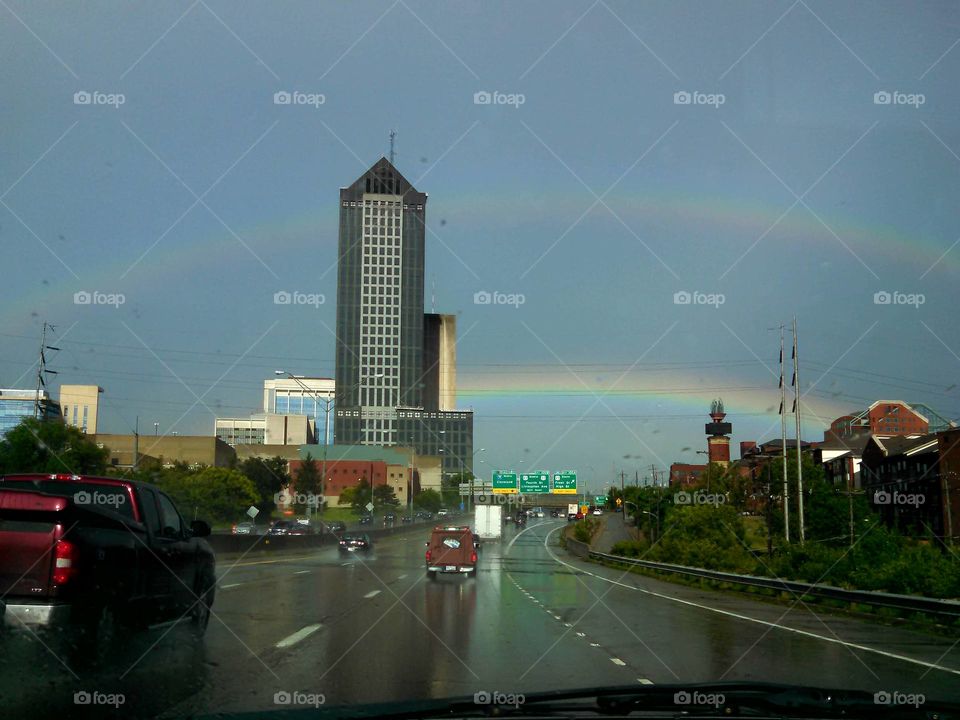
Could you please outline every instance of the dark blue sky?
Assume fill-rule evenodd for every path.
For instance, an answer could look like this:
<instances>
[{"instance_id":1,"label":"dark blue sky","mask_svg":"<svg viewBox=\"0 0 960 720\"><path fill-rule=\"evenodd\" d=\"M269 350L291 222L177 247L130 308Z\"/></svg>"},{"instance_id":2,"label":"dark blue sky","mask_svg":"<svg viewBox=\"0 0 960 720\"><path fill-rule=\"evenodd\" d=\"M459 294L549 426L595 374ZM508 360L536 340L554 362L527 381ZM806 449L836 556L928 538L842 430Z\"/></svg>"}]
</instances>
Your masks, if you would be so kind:
<instances>
[{"instance_id":1,"label":"dark blue sky","mask_svg":"<svg viewBox=\"0 0 960 720\"><path fill-rule=\"evenodd\" d=\"M30 387L41 321L58 325L57 380L103 385L104 429L127 433L138 414L142 428L211 434L214 414L244 414L259 407L262 383L277 367L306 374L332 374L338 191L387 151L387 132L397 129L397 166L429 198L427 309L459 313L461 404L477 410L476 436L488 466L576 468L600 482L617 470L696 460L710 399L723 396L738 440L772 438L777 432L777 326L799 317L806 435L819 438L825 420L879 398L917 400L957 418L960 333L956 320L960 178L960 16L954 3L727 3L543 2L229 3L214 1L134 5L7 2L0 7L0 248L2 252L0 386ZM275 291L323 294L323 305L276 306ZM122 293L122 306L74 304L75 292ZM523 295L523 305L476 305L479 290ZM275 104L277 92L299 93L291 104ZM693 303L675 304L675 293L686 291Z\"/></svg>"}]
</instances>

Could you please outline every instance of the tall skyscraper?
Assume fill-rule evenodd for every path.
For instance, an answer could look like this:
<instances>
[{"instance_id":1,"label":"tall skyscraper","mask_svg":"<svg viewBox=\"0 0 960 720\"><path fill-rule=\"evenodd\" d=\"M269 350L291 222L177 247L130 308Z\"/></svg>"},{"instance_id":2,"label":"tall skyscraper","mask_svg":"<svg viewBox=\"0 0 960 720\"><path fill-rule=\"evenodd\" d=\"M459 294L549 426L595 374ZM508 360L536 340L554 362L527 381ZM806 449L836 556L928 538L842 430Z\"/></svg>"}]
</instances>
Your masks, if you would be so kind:
<instances>
[{"instance_id":1,"label":"tall skyscraper","mask_svg":"<svg viewBox=\"0 0 960 720\"><path fill-rule=\"evenodd\" d=\"M472 412L451 410L455 404L453 335L455 324L448 321L440 334L437 317L424 315L425 210L428 196L414 188L386 158L382 158L351 185L340 190L340 212L337 305L336 392L334 431L335 443L413 446L420 453L442 455L446 473L472 469ZM444 352L440 353L442 335Z\"/></svg>"}]
</instances>

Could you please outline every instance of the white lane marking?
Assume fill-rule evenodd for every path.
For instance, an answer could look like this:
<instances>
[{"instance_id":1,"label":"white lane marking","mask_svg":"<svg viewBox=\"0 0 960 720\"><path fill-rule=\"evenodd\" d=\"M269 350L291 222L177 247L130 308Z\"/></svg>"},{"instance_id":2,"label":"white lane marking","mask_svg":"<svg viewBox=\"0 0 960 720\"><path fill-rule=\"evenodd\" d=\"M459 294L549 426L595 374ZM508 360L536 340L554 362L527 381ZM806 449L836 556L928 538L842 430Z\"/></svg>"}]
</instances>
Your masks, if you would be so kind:
<instances>
[{"instance_id":1,"label":"white lane marking","mask_svg":"<svg viewBox=\"0 0 960 720\"><path fill-rule=\"evenodd\" d=\"M618 658L610 658L611 662L612 662L617 665L621 666L625 666L626 664L624 661Z\"/></svg>"},{"instance_id":2,"label":"white lane marking","mask_svg":"<svg viewBox=\"0 0 960 720\"><path fill-rule=\"evenodd\" d=\"M600 647L600 644L598 643L592 642L594 643L590 643L590 646L593 647Z\"/></svg>"},{"instance_id":3,"label":"white lane marking","mask_svg":"<svg viewBox=\"0 0 960 720\"><path fill-rule=\"evenodd\" d=\"M647 685L653 685L654 683L650 680L646 678L639 678L637 679L640 684Z\"/></svg>"},{"instance_id":4,"label":"white lane marking","mask_svg":"<svg viewBox=\"0 0 960 720\"><path fill-rule=\"evenodd\" d=\"M321 624L313 624L305 627L276 643L276 648L285 648L290 647L308 637L321 628Z\"/></svg>"},{"instance_id":5,"label":"white lane marking","mask_svg":"<svg viewBox=\"0 0 960 720\"><path fill-rule=\"evenodd\" d=\"M301 571L297 571L293 574L298 574L298 575L302 574L306 574L312 572L311 570L299 570Z\"/></svg>"},{"instance_id":6,"label":"white lane marking","mask_svg":"<svg viewBox=\"0 0 960 720\"><path fill-rule=\"evenodd\" d=\"M241 585L244 583L233 583L231 584L222 585L221 584L220 589L224 590L233 588Z\"/></svg>"},{"instance_id":7,"label":"white lane marking","mask_svg":"<svg viewBox=\"0 0 960 720\"><path fill-rule=\"evenodd\" d=\"M407 577L407 575L405 574L398 576L397 580L401 580Z\"/></svg>"},{"instance_id":8,"label":"white lane marking","mask_svg":"<svg viewBox=\"0 0 960 720\"><path fill-rule=\"evenodd\" d=\"M352 565L352 563L348 562L344 562L346 563L341 563L341 567L347 567Z\"/></svg>"},{"instance_id":9,"label":"white lane marking","mask_svg":"<svg viewBox=\"0 0 960 720\"><path fill-rule=\"evenodd\" d=\"M601 576L561 560L551 551L548 545L549 538L558 528L549 533L544 541L544 547L555 561L576 571L589 575L605 582L663 599L769 627L775 628L826 642L837 644L932 669L939 670L960 676L960 670L944 666L903 655L882 650L861 644L844 641L838 638L830 637L768 621L758 619L721 609L674 597L624 583Z\"/></svg>"},{"instance_id":10,"label":"white lane marking","mask_svg":"<svg viewBox=\"0 0 960 720\"><path fill-rule=\"evenodd\" d=\"M585 637L585 633L577 631L576 634L579 637Z\"/></svg>"},{"instance_id":11,"label":"white lane marking","mask_svg":"<svg viewBox=\"0 0 960 720\"><path fill-rule=\"evenodd\" d=\"M563 624L567 627L572 627L572 624L568 622Z\"/></svg>"},{"instance_id":12,"label":"white lane marking","mask_svg":"<svg viewBox=\"0 0 960 720\"><path fill-rule=\"evenodd\" d=\"M380 594L381 590L374 590L362 596L366 599L369 599L374 597L379 594Z\"/></svg>"}]
</instances>

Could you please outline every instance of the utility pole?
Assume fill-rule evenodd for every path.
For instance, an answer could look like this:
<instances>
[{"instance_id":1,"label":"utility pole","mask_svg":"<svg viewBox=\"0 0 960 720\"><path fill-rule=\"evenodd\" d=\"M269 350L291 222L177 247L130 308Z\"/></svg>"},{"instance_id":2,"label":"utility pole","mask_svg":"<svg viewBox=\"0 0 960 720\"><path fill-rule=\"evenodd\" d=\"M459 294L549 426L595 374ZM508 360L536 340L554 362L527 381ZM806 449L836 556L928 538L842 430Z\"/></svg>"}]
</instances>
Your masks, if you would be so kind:
<instances>
[{"instance_id":1,"label":"utility pole","mask_svg":"<svg viewBox=\"0 0 960 720\"><path fill-rule=\"evenodd\" d=\"M795 391L794 408L796 432L798 499L798 507L799 537L801 545L805 542L805 532L803 499L802 465L801 432L801 419L800 402L801 396L798 365L798 344L796 315L793 319L793 349L792 353L793 363L793 383Z\"/></svg>"},{"instance_id":2,"label":"utility pole","mask_svg":"<svg viewBox=\"0 0 960 720\"><path fill-rule=\"evenodd\" d=\"M44 322L42 327L42 331L37 378L36 392L34 406L34 419L39 419L40 415L40 403L41 391L45 386L45 374L58 374L57 372L46 369L45 349L59 350L59 348L45 345L45 337L48 326L51 331L55 331L55 327Z\"/></svg>"},{"instance_id":3,"label":"utility pole","mask_svg":"<svg viewBox=\"0 0 960 720\"><path fill-rule=\"evenodd\" d=\"M137 472L139 461L139 416L136 416L135 423L134 441L133 450L133 457L132 468L133 472Z\"/></svg>"},{"instance_id":4,"label":"utility pole","mask_svg":"<svg viewBox=\"0 0 960 720\"><path fill-rule=\"evenodd\" d=\"M623 470L622 469L620 473L621 487L621 497L625 496L624 495L624 479L625 475Z\"/></svg>"},{"instance_id":5,"label":"utility pole","mask_svg":"<svg viewBox=\"0 0 960 720\"><path fill-rule=\"evenodd\" d=\"M790 543L789 520L789 502L788 487L786 441L785 389L784 374L784 327L781 323L779 327L780 333L780 375L779 384L781 397L780 406L783 483L783 501L785 542Z\"/></svg>"}]
</instances>

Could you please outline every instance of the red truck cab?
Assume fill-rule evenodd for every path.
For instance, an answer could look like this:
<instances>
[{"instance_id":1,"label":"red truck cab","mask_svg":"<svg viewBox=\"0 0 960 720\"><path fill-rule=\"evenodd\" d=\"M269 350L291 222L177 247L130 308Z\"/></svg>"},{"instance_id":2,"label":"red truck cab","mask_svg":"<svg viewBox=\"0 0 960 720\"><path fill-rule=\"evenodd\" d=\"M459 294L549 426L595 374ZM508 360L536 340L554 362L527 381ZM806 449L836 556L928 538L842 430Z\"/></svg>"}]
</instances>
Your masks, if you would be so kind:
<instances>
[{"instance_id":1,"label":"red truck cab","mask_svg":"<svg viewBox=\"0 0 960 720\"><path fill-rule=\"evenodd\" d=\"M438 573L451 573L475 575L478 557L472 529L468 526L438 526L433 529L430 539L426 544L428 548L425 555L427 575L433 580Z\"/></svg>"},{"instance_id":2,"label":"red truck cab","mask_svg":"<svg viewBox=\"0 0 960 720\"><path fill-rule=\"evenodd\" d=\"M214 553L203 537L211 532L207 523L196 521L188 526L169 497L155 486L125 479L58 474L0 475L0 629L11 631L65 626L81 630L81 634L96 644L118 626L143 626L187 617L202 634L213 602L215 579Z\"/></svg>"}]
</instances>

